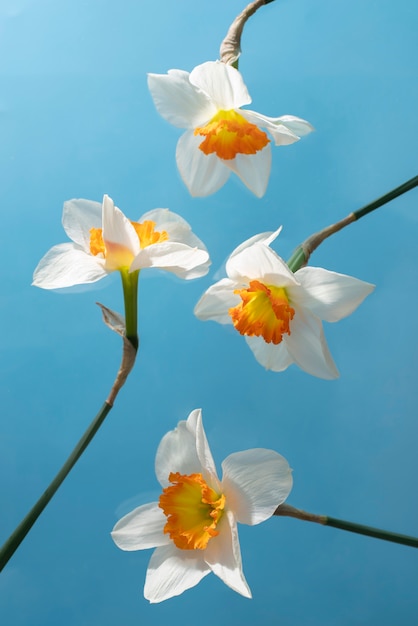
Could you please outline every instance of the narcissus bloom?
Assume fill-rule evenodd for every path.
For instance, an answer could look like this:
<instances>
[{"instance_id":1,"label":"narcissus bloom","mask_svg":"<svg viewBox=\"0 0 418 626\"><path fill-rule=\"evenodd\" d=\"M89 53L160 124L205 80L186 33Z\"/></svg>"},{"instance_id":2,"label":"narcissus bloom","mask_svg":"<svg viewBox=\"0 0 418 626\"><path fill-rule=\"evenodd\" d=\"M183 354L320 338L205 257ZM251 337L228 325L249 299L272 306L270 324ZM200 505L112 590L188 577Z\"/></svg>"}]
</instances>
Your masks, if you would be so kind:
<instances>
[{"instance_id":1,"label":"narcissus bloom","mask_svg":"<svg viewBox=\"0 0 418 626\"><path fill-rule=\"evenodd\" d=\"M177 144L176 161L181 175L192 196L205 196L215 192L225 184L231 172L235 172L249 189L258 197L263 196L267 186L271 165L271 151L269 134L276 145L289 145L313 130L312 126L303 119L288 115L276 118L268 117L241 107L252 102L240 72L231 66L217 61L202 64L194 68L191 73L175 69L169 71L166 75L148 74L148 85L158 112L168 121L178 127L187 129Z\"/></svg>"},{"instance_id":2,"label":"narcissus bloom","mask_svg":"<svg viewBox=\"0 0 418 626\"><path fill-rule=\"evenodd\" d=\"M374 289L373 285L345 275L314 267L304 267L293 273L286 264L268 245L279 235L280 229L273 233L262 233L245 242L232 253L226 264L227 278L221 280L210 287L195 306L195 315L202 320L213 320L223 324L233 324L238 332L243 335L258 361L267 369L283 372L291 363L295 363L302 369L315 376L326 379L337 378L339 374L328 348L324 335L322 321L335 322L353 312L369 293Z\"/></svg>"},{"instance_id":3,"label":"narcissus bloom","mask_svg":"<svg viewBox=\"0 0 418 626\"><path fill-rule=\"evenodd\" d=\"M287 497L292 487L291 471L286 460L275 451L264 449L251 449L229 455L222 463L223 479L219 480L203 426L200 409L192 411L187 420L179 422L177 428L164 436L157 450L155 465L156 475L163 489L159 501L140 506L121 519L113 528L112 537L119 548L129 551L156 548L151 558L146 575L144 595L151 602L159 602L177 595L198 584L202 578L212 571L227 585L244 596L252 597L243 573L236 522L252 525L265 521Z\"/></svg>"},{"instance_id":4,"label":"narcissus bloom","mask_svg":"<svg viewBox=\"0 0 418 626\"><path fill-rule=\"evenodd\" d=\"M84 199L76 199L65 202L63 211L62 226L73 243L64 243L53 247L41 260L34 272L33 285L46 289L54 289L95 282L116 270L133 272L143 268L156 267L172 272L182 278L188 279L206 275L210 264L209 256L204 245L192 232L188 223L178 215L166 209L156 209L144 214L138 222L132 222L115 206L111 198L105 194L102 204Z\"/></svg>"}]
</instances>

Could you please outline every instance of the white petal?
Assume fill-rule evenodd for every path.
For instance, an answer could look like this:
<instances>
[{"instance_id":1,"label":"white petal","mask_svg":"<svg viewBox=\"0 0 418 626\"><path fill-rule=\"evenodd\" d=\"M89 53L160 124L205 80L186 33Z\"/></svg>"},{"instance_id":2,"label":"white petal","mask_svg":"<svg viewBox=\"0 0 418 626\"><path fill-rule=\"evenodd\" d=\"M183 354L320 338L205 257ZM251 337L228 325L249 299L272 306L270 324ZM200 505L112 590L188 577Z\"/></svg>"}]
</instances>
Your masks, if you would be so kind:
<instances>
[{"instance_id":1,"label":"white petal","mask_svg":"<svg viewBox=\"0 0 418 626\"><path fill-rule=\"evenodd\" d=\"M244 576L243 571L237 527L234 517L231 511L226 511L218 525L219 535L210 540L204 553L204 557L211 569L224 583L235 591L248 598L251 598L251 592Z\"/></svg>"},{"instance_id":2,"label":"white petal","mask_svg":"<svg viewBox=\"0 0 418 626\"><path fill-rule=\"evenodd\" d=\"M139 252L131 264L130 270L132 271L144 268L159 268L173 273L182 278L187 279L199 277L204 275L209 271L210 262L208 253L204 250L200 250L181 243L167 241L150 245L139 251Z\"/></svg>"},{"instance_id":3,"label":"white petal","mask_svg":"<svg viewBox=\"0 0 418 626\"><path fill-rule=\"evenodd\" d=\"M131 551L152 548L169 544L171 541L168 535L163 532L164 527L167 519L157 502L154 502L138 507L118 521L111 533L112 538L119 548L126 551Z\"/></svg>"},{"instance_id":4,"label":"white petal","mask_svg":"<svg viewBox=\"0 0 418 626\"><path fill-rule=\"evenodd\" d=\"M226 265L226 270L229 277L240 282L254 280L258 280L266 284L271 284L282 287L285 287L298 284L294 274L289 269L285 262L269 247L261 243L255 243L253 246L249 247L229 258Z\"/></svg>"},{"instance_id":5,"label":"white petal","mask_svg":"<svg viewBox=\"0 0 418 626\"><path fill-rule=\"evenodd\" d=\"M267 369L277 372L285 370L294 362L287 349L285 341L283 341L279 344L268 343L261 337L245 337L246 341L253 353L257 361Z\"/></svg>"},{"instance_id":6,"label":"white petal","mask_svg":"<svg viewBox=\"0 0 418 626\"><path fill-rule=\"evenodd\" d=\"M66 233L73 241L83 248L86 252L90 252L90 228L102 228L102 205L98 202L82 199L72 199L64 203L62 221L63 226Z\"/></svg>"},{"instance_id":7,"label":"white petal","mask_svg":"<svg viewBox=\"0 0 418 626\"><path fill-rule=\"evenodd\" d=\"M268 117L256 112L248 110L242 110L241 113L249 122L265 129L272 135L276 145L289 145L299 140L303 136L313 131L313 127L306 121L300 118L288 115L275 118Z\"/></svg>"},{"instance_id":8,"label":"white petal","mask_svg":"<svg viewBox=\"0 0 418 626\"><path fill-rule=\"evenodd\" d=\"M277 507L285 501L291 490L293 481L289 464L285 458L273 450L259 448L239 452L229 455L222 463L223 474L222 483L222 490L226 498L228 508L232 510L238 522L253 525L260 523L272 516Z\"/></svg>"},{"instance_id":9,"label":"white petal","mask_svg":"<svg viewBox=\"0 0 418 626\"><path fill-rule=\"evenodd\" d=\"M222 324L228 324L233 323L228 313L230 308L238 305L241 301L240 296L233 293L237 287L237 283L229 279L223 279L209 287L197 303L194 309L194 314L200 319L205 321L210 320L216 321Z\"/></svg>"},{"instance_id":10,"label":"white petal","mask_svg":"<svg viewBox=\"0 0 418 626\"><path fill-rule=\"evenodd\" d=\"M132 261L139 252L140 246L138 237L131 223L119 209L115 207L113 201L109 196L105 195L103 199L103 232L102 234L105 245L106 253L105 265L107 270L115 270L124 267L130 267Z\"/></svg>"},{"instance_id":11,"label":"white petal","mask_svg":"<svg viewBox=\"0 0 418 626\"><path fill-rule=\"evenodd\" d=\"M251 100L241 74L234 68L219 61L207 62L194 68L190 75L190 82L207 94L215 105L217 109L229 110L238 108L251 102Z\"/></svg>"},{"instance_id":12,"label":"white petal","mask_svg":"<svg viewBox=\"0 0 418 626\"><path fill-rule=\"evenodd\" d=\"M299 367L310 374L325 379L333 379L339 376L338 371L330 353L324 336L322 324L320 319L300 308L295 308L295 314L290 326L291 332L291 336L285 335L283 338L290 356Z\"/></svg>"},{"instance_id":13,"label":"white petal","mask_svg":"<svg viewBox=\"0 0 418 626\"><path fill-rule=\"evenodd\" d=\"M284 115L277 118L273 118L274 122L281 124L285 126L299 137L309 134L315 130L313 126L310 123L303 119L295 116L289 115Z\"/></svg>"},{"instance_id":14,"label":"white petal","mask_svg":"<svg viewBox=\"0 0 418 626\"><path fill-rule=\"evenodd\" d=\"M194 433L196 440L196 449L199 460L202 467L202 475L216 491L220 490L220 483L217 476L216 467L212 455L203 426L201 409L190 412L187 422L188 428Z\"/></svg>"},{"instance_id":15,"label":"white petal","mask_svg":"<svg viewBox=\"0 0 418 626\"><path fill-rule=\"evenodd\" d=\"M174 241L180 243L186 244L192 247L198 247L206 251L206 248L203 242L194 235L188 222L179 215L167 209L154 209L144 214L138 221L142 223L147 220L155 221L155 230L159 232L164 231L168 234L169 241Z\"/></svg>"},{"instance_id":16,"label":"white petal","mask_svg":"<svg viewBox=\"0 0 418 626\"><path fill-rule=\"evenodd\" d=\"M220 485L216 472L215 464L207 441L202 422L201 409L195 409L190 414L187 421L180 421L175 429L167 433L162 439L157 450L155 465L157 478L163 487L169 484L168 477L171 472L178 472L182 474L202 473L205 480L209 481L214 488L219 489Z\"/></svg>"},{"instance_id":17,"label":"white petal","mask_svg":"<svg viewBox=\"0 0 418 626\"><path fill-rule=\"evenodd\" d=\"M202 472L202 467L196 449L196 435L194 430L189 428L187 420L180 421L175 429L165 434L162 439L157 450L155 462L155 470L157 478L164 488L170 484L168 479L170 472L178 472L185 475ZM191 413L201 412L200 409Z\"/></svg>"},{"instance_id":18,"label":"white petal","mask_svg":"<svg viewBox=\"0 0 418 626\"><path fill-rule=\"evenodd\" d=\"M265 193L270 175L271 165L271 150L270 143L253 155L239 154L233 159L223 161L227 166L238 175L242 182L258 197L262 197Z\"/></svg>"},{"instance_id":19,"label":"white petal","mask_svg":"<svg viewBox=\"0 0 418 626\"><path fill-rule=\"evenodd\" d=\"M190 74L185 70L169 70L167 75L156 74L148 73L148 86L157 109L162 117L175 126L182 128L195 128L204 124L211 119L216 112L216 108L209 98L197 88L189 82L189 78Z\"/></svg>"},{"instance_id":20,"label":"white petal","mask_svg":"<svg viewBox=\"0 0 418 626\"><path fill-rule=\"evenodd\" d=\"M156 225L155 230L160 232L163 231L167 232L169 241L184 244L192 248L197 248L207 252L206 246L193 232L188 222L179 215L167 209L154 209L144 214L139 221L142 222L149 220L154 221ZM196 276L202 276L206 274L211 263L208 255L208 261L205 263L206 269L201 265Z\"/></svg>"},{"instance_id":21,"label":"white petal","mask_svg":"<svg viewBox=\"0 0 418 626\"><path fill-rule=\"evenodd\" d=\"M157 548L152 555L147 571L144 589L144 596L152 603L157 603L178 595L198 584L203 577L210 573L210 569L203 559L202 551L198 550L180 550L170 543L170 545Z\"/></svg>"},{"instance_id":22,"label":"white petal","mask_svg":"<svg viewBox=\"0 0 418 626\"><path fill-rule=\"evenodd\" d=\"M241 244L231 253L230 258L234 256L246 248L247 248L256 243L261 243L268 246L275 240L282 230L282 225L275 231L271 231L263 233L258 234L246 240Z\"/></svg>"},{"instance_id":23,"label":"white petal","mask_svg":"<svg viewBox=\"0 0 418 626\"><path fill-rule=\"evenodd\" d=\"M106 276L109 272L104 269L104 259L87 254L83 249L72 243L65 243L52 247L41 260L35 270L33 277L33 285L45 289L54 289L68 287L75 285L95 282Z\"/></svg>"},{"instance_id":24,"label":"white petal","mask_svg":"<svg viewBox=\"0 0 418 626\"><path fill-rule=\"evenodd\" d=\"M215 192L223 186L228 179L230 174L229 169L225 166L223 161L214 154L205 155L199 148L203 140L201 136L194 136L193 131L186 131L180 138L177 144L176 153L176 159L179 172L191 195L195 197L201 197L209 195Z\"/></svg>"},{"instance_id":25,"label":"white petal","mask_svg":"<svg viewBox=\"0 0 418 626\"><path fill-rule=\"evenodd\" d=\"M142 215L138 222L142 223L147 220L155 221L157 231L166 230L172 226L181 225L190 230L190 226L187 221L178 214L172 211L167 208L157 208L149 211Z\"/></svg>"},{"instance_id":26,"label":"white petal","mask_svg":"<svg viewBox=\"0 0 418 626\"><path fill-rule=\"evenodd\" d=\"M374 289L374 285L368 283L349 276L314 267L305 267L296 272L296 277L303 287L303 293L301 289L299 302L320 318L329 322L335 322L352 313L359 305Z\"/></svg>"}]
</instances>

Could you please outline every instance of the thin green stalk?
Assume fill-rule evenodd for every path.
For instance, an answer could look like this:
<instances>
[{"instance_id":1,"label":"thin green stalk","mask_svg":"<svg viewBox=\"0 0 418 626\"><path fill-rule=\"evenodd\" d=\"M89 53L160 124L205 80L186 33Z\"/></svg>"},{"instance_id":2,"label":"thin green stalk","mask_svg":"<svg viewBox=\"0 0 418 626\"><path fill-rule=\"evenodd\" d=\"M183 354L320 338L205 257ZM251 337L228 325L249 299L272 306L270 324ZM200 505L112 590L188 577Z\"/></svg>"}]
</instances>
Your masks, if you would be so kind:
<instances>
[{"instance_id":1,"label":"thin green stalk","mask_svg":"<svg viewBox=\"0 0 418 626\"><path fill-rule=\"evenodd\" d=\"M136 350L138 346L137 319L137 300L138 286L139 270L129 273L128 268L122 268L120 271L122 282L124 299L125 315L125 326L126 324L125 336L131 343Z\"/></svg>"},{"instance_id":2,"label":"thin green stalk","mask_svg":"<svg viewBox=\"0 0 418 626\"><path fill-rule=\"evenodd\" d=\"M2 570L28 533L40 515L52 498L72 468L81 456L100 427L112 407L113 406L105 402L96 416L56 476L39 499L2 547L0 551L0 572Z\"/></svg>"},{"instance_id":3,"label":"thin green stalk","mask_svg":"<svg viewBox=\"0 0 418 626\"><path fill-rule=\"evenodd\" d=\"M327 516L324 525L329 526L343 530L392 542L413 547L418 548L418 538L413 537L387 531L338 519Z\"/></svg>"},{"instance_id":4,"label":"thin green stalk","mask_svg":"<svg viewBox=\"0 0 418 626\"><path fill-rule=\"evenodd\" d=\"M394 199L418 186L418 175L361 208L351 213L346 217L335 224L331 225L312 235L296 248L287 263L288 267L294 272L307 264L312 253L324 240L345 227Z\"/></svg>"},{"instance_id":5,"label":"thin green stalk","mask_svg":"<svg viewBox=\"0 0 418 626\"><path fill-rule=\"evenodd\" d=\"M284 503L278 507L274 513L277 516L289 516L304 521L308 521L363 535L372 537L391 542L412 547L418 548L418 538L379 529L322 515L312 514Z\"/></svg>"},{"instance_id":6,"label":"thin green stalk","mask_svg":"<svg viewBox=\"0 0 418 626\"><path fill-rule=\"evenodd\" d=\"M99 429L110 410L119 391L124 384L134 365L138 346L137 323L137 296L139 271L129 273L127 269L121 271L125 308L125 324L120 322L120 317L109 309L100 304L105 323L113 330L122 336L123 344L122 361L117 375L106 401L56 476L42 495L0 550L0 573L8 562L64 480L83 453Z\"/></svg>"},{"instance_id":7,"label":"thin green stalk","mask_svg":"<svg viewBox=\"0 0 418 626\"><path fill-rule=\"evenodd\" d=\"M410 190L418 186L418 176L416 176L401 185L372 202L368 204L364 207L354 212L357 220L369 213L401 195Z\"/></svg>"}]
</instances>

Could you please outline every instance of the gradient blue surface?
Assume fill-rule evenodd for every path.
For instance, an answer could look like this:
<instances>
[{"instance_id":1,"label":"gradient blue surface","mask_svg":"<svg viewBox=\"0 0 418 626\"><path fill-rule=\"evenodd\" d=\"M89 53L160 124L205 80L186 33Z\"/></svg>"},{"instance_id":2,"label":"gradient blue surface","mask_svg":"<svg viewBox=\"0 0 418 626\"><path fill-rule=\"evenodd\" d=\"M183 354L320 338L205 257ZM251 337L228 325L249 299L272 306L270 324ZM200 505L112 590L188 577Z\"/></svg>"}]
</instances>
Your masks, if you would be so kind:
<instances>
[{"instance_id":1,"label":"gradient blue surface","mask_svg":"<svg viewBox=\"0 0 418 626\"><path fill-rule=\"evenodd\" d=\"M0 7L0 94L1 284L0 543L5 540L47 486L106 397L120 362L120 340L102 324L96 299L122 313L121 286L116 274L92 287L67 293L47 292L30 286L33 269L48 248L67 239L60 223L63 201L77 196L100 201L106 192L132 220L153 208L166 207L181 214L206 243L214 263L207 278L186 283L161 272L143 272L140 277L139 308L140 349L136 367L98 435L0 576L0 621L3 626L131 626L139 624L226 625L235 624L414 626L418 620L416 550L290 519L274 518L256 527L239 527L244 568L254 599L242 599L212 574L180 597L150 606L141 593L150 551L125 553L117 549L108 534L117 520L135 506L157 498L160 490L153 471L155 450L162 436L196 407L202 407L205 427L217 465L231 452L253 447L272 447L285 456L294 470L294 488L288 502L307 510L418 536L417 382L418 278L416 255L418 190L412 191L328 240L313 256L310 263L376 283L376 290L352 316L324 329L342 378L331 382L313 378L293 366L280 375L262 370L237 332L212 322L202 323L193 316L193 306L206 288L223 275L224 261L235 246L254 234L284 226L274 248L285 260L303 239L417 174L417 45L418 7L417 2L278 0L261 9L245 27L240 68L257 110L268 115L294 114L310 121L317 131L292 146L274 149L271 180L265 197L259 201L234 177L215 196L192 200L177 172L173 153L180 132L157 115L146 85L146 72L164 73L171 68L190 70L197 64L217 58L219 45L232 19L245 6L241 0L135 2L95 0L2 0Z\"/></svg>"}]
</instances>

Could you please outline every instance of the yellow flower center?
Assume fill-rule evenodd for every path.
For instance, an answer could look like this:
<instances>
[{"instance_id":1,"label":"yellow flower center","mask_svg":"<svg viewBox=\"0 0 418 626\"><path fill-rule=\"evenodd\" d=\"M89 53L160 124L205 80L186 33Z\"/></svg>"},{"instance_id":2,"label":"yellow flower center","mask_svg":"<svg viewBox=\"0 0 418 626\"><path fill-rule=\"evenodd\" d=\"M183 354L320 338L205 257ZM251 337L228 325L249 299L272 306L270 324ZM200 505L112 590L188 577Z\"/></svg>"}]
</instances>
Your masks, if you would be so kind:
<instances>
[{"instance_id":1,"label":"yellow flower center","mask_svg":"<svg viewBox=\"0 0 418 626\"><path fill-rule=\"evenodd\" d=\"M290 335L290 321L294 318L295 311L290 305L285 289L272 285L266 285L256 280L252 280L247 288L235 290L234 293L239 295L242 300L240 304L229 309L229 314L232 319L234 326L242 335L253 336L262 336L267 343L279 344L282 340L284 334Z\"/></svg>"},{"instance_id":2,"label":"yellow flower center","mask_svg":"<svg viewBox=\"0 0 418 626\"><path fill-rule=\"evenodd\" d=\"M225 496L217 494L205 481L200 473L184 475L177 472L169 474L169 481L174 484L164 489L159 499L159 505L167 517L167 522L164 528L164 533L169 534L171 539L178 548L187 550L198 549L202 550L206 548L210 539L220 533L216 529L217 524L222 516L225 504Z\"/></svg>"},{"instance_id":3,"label":"yellow flower center","mask_svg":"<svg viewBox=\"0 0 418 626\"><path fill-rule=\"evenodd\" d=\"M193 135L201 135L205 137L199 147L206 155L214 153L220 158L227 160L235 158L237 154L255 154L266 146L269 142L267 135L255 125L250 123L241 115L233 110L219 110L215 115L205 126L196 128Z\"/></svg>"},{"instance_id":4,"label":"yellow flower center","mask_svg":"<svg viewBox=\"0 0 418 626\"><path fill-rule=\"evenodd\" d=\"M139 240L141 249L153 244L163 242L169 239L167 232L163 231L159 232L155 230L156 223L151 220L146 220L142 223L132 222L131 223L135 230ZM105 247L102 235L102 228L90 228L90 253L95 256L101 253L105 259L106 256Z\"/></svg>"}]
</instances>

